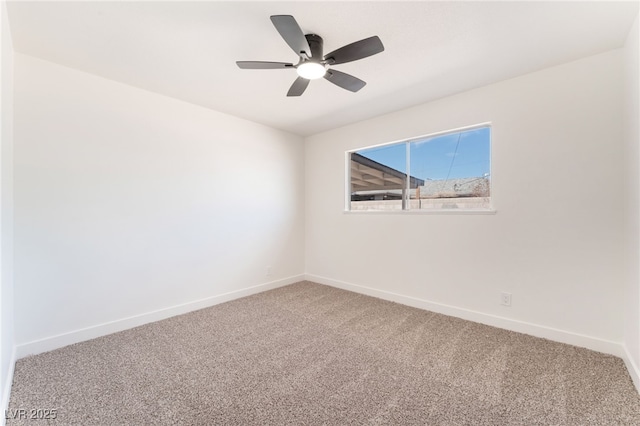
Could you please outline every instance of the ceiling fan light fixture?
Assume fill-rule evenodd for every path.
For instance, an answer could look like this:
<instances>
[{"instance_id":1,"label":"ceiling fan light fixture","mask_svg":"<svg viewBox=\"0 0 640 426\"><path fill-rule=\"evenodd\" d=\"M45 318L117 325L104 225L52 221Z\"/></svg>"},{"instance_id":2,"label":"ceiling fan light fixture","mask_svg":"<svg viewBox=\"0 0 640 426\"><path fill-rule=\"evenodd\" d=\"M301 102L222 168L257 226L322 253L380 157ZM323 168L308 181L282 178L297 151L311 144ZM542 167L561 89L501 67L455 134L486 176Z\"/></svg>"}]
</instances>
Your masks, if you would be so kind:
<instances>
[{"instance_id":1,"label":"ceiling fan light fixture","mask_svg":"<svg viewBox=\"0 0 640 426\"><path fill-rule=\"evenodd\" d=\"M322 78L326 74L326 70L325 66L317 62L308 61L303 63L298 66L296 70L298 75L301 77L311 80Z\"/></svg>"}]
</instances>

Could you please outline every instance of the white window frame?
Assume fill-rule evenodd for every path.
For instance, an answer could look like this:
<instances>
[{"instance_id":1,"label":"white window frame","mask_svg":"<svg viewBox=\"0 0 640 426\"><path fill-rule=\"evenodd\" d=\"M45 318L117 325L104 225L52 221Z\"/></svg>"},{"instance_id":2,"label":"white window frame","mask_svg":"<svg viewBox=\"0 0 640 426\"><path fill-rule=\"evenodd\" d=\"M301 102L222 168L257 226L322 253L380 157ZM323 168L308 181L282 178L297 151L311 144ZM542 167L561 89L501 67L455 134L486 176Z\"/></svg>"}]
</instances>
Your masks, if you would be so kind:
<instances>
[{"instance_id":1,"label":"white window frame","mask_svg":"<svg viewBox=\"0 0 640 426\"><path fill-rule=\"evenodd\" d=\"M419 136L352 149L345 152L345 162L344 213L349 214L381 214L385 215L392 214L423 214L430 215L437 214L486 215L491 215L497 213L494 202L493 175L493 165L494 137L492 122L486 122L442 131ZM469 131L488 127L490 130L489 172L491 177L490 182L489 208L479 209L444 209L423 209L379 210L350 210L351 196L351 154L359 151L404 143L407 147L406 164L406 172L407 176L411 176L410 171L410 159L409 152L411 143L427 139L445 135ZM407 195L409 192L411 179L407 178Z\"/></svg>"}]
</instances>

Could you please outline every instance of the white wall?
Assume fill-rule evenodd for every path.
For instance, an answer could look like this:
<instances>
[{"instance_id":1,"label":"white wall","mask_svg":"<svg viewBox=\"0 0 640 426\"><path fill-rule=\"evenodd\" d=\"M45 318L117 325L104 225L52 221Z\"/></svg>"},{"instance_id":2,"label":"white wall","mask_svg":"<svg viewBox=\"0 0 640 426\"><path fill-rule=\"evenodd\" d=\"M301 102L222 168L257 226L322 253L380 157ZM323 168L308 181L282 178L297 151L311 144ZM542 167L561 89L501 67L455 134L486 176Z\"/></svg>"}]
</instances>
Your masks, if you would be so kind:
<instances>
[{"instance_id":1,"label":"white wall","mask_svg":"<svg viewBox=\"0 0 640 426\"><path fill-rule=\"evenodd\" d=\"M0 114L1 118L0 127L0 255L0 330L1 334L0 347L0 394L1 404L0 409L4 410L7 406L12 377L14 340L13 274L13 135L13 49L6 9L6 4L3 0L0 4L0 20L1 40L0 53L0 75L1 79L0 90Z\"/></svg>"},{"instance_id":2,"label":"white wall","mask_svg":"<svg viewBox=\"0 0 640 426\"><path fill-rule=\"evenodd\" d=\"M622 51L618 49L345 127L309 137L306 144L306 271L312 279L497 325L607 351L617 351L623 336L623 314L620 308L624 295L623 242L622 101ZM345 151L483 122L493 122L492 172L495 215L422 215L343 213L345 186ZM501 291L513 293L512 308L499 305Z\"/></svg>"},{"instance_id":3,"label":"white wall","mask_svg":"<svg viewBox=\"0 0 640 426\"><path fill-rule=\"evenodd\" d=\"M640 61L639 47L640 32L637 17L631 30L624 48L624 130L625 152L625 181L626 185L625 198L627 202L625 212L627 263L628 279L625 297L625 327L624 342L630 362L629 369L637 385L640 390L640 216L640 129L639 118L640 114L639 99Z\"/></svg>"},{"instance_id":4,"label":"white wall","mask_svg":"<svg viewBox=\"0 0 640 426\"><path fill-rule=\"evenodd\" d=\"M267 283L285 284L304 273L304 147L300 137L17 53L15 59L15 282L16 337L20 356L167 316L150 314L141 319L135 316L168 308L171 314L223 300L215 297L230 293L236 297L249 287Z\"/></svg>"}]
</instances>

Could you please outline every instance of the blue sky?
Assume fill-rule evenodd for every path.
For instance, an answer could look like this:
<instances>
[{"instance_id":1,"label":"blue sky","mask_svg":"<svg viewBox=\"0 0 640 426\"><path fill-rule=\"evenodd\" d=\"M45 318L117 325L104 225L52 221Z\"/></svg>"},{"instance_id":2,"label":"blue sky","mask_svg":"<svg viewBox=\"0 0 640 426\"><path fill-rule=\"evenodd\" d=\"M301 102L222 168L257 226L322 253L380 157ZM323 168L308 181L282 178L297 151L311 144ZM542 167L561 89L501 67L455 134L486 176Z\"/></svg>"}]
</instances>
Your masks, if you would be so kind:
<instances>
[{"instance_id":1,"label":"blue sky","mask_svg":"<svg viewBox=\"0 0 640 426\"><path fill-rule=\"evenodd\" d=\"M436 180L448 178L478 177L490 172L490 128L485 127L467 131L439 136L411 142L410 160L410 174L421 179L431 179ZM402 143L359 151L358 153L375 161L406 173L406 144Z\"/></svg>"}]
</instances>

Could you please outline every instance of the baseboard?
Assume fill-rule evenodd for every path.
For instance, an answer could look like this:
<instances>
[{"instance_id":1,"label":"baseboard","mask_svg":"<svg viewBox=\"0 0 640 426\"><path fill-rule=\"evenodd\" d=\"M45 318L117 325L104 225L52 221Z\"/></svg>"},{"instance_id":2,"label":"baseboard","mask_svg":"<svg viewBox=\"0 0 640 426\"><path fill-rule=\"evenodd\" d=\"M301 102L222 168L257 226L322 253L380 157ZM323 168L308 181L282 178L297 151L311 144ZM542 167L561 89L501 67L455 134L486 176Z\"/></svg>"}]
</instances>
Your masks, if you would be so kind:
<instances>
[{"instance_id":1,"label":"baseboard","mask_svg":"<svg viewBox=\"0 0 640 426\"><path fill-rule=\"evenodd\" d=\"M2 407L7 408L15 365L15 361L26 356L41 353L153 322L262 292L306 280L406 305L505 329L614 355L622 358L636 387L640 391L640 370L623 344L598 338L475 311L381 290L311 274L304 274L290 277L166 308L81 329L18 345L13 349L10 369L2 397Z\"/></svg>"},{"instance_id":2,"label":"baseboard","mask_svg":"<svg viewBox=\"0 0 640 426\"><path fill-rule=\"evenodd\" d=\"M624 361L631 378L635 386L639 394L640 392L640 370L638 366L633 360L633 358L630 353L627 346L623 344L624 352L624 356L622 357Z\"/></svg>"},{"instance_id":3,"label":"baseboard","mask_svg":"<svg viewBox=\"0 0 640 426\"><path fill-rule=\"evenodd\" d=\"M57 335L17 345L14 354L16 360L27 356L49 351L72 344L88 340L164 319L215 305L298 282L304 280L304 275L298 275L249 287L242 289L206 298L145 313Z\"/></svg>"},{"instance_id":4,"label":"baseboard","mask_svg":"<svg viewBox=\"0 0 640 426\"><path fill-rule=\"evenodd\" d=\"M547 339L558 342L586 348L600 352L614 355L626 359L625 349L621 343L539 325L475 311L394 293L310 274L306 274L304 279L314 282L406 305L460 318L471 321Z\"/></svg>"},{"instance_id":5,"label":"baseboard","mask_svg":"<svg viewBox=\"0 0 640 426\"><path fill-rule=\"evenodd\" d=\"M6 422L6 418L5 413L8 408L12 385L15 368L16 359L16 347L14 346L12 350L12 353L9 365L9 370L5 381L1 398L1 404L2 414L0 422L0 426L5 426Z\"/></svg>"}]
</instances>

